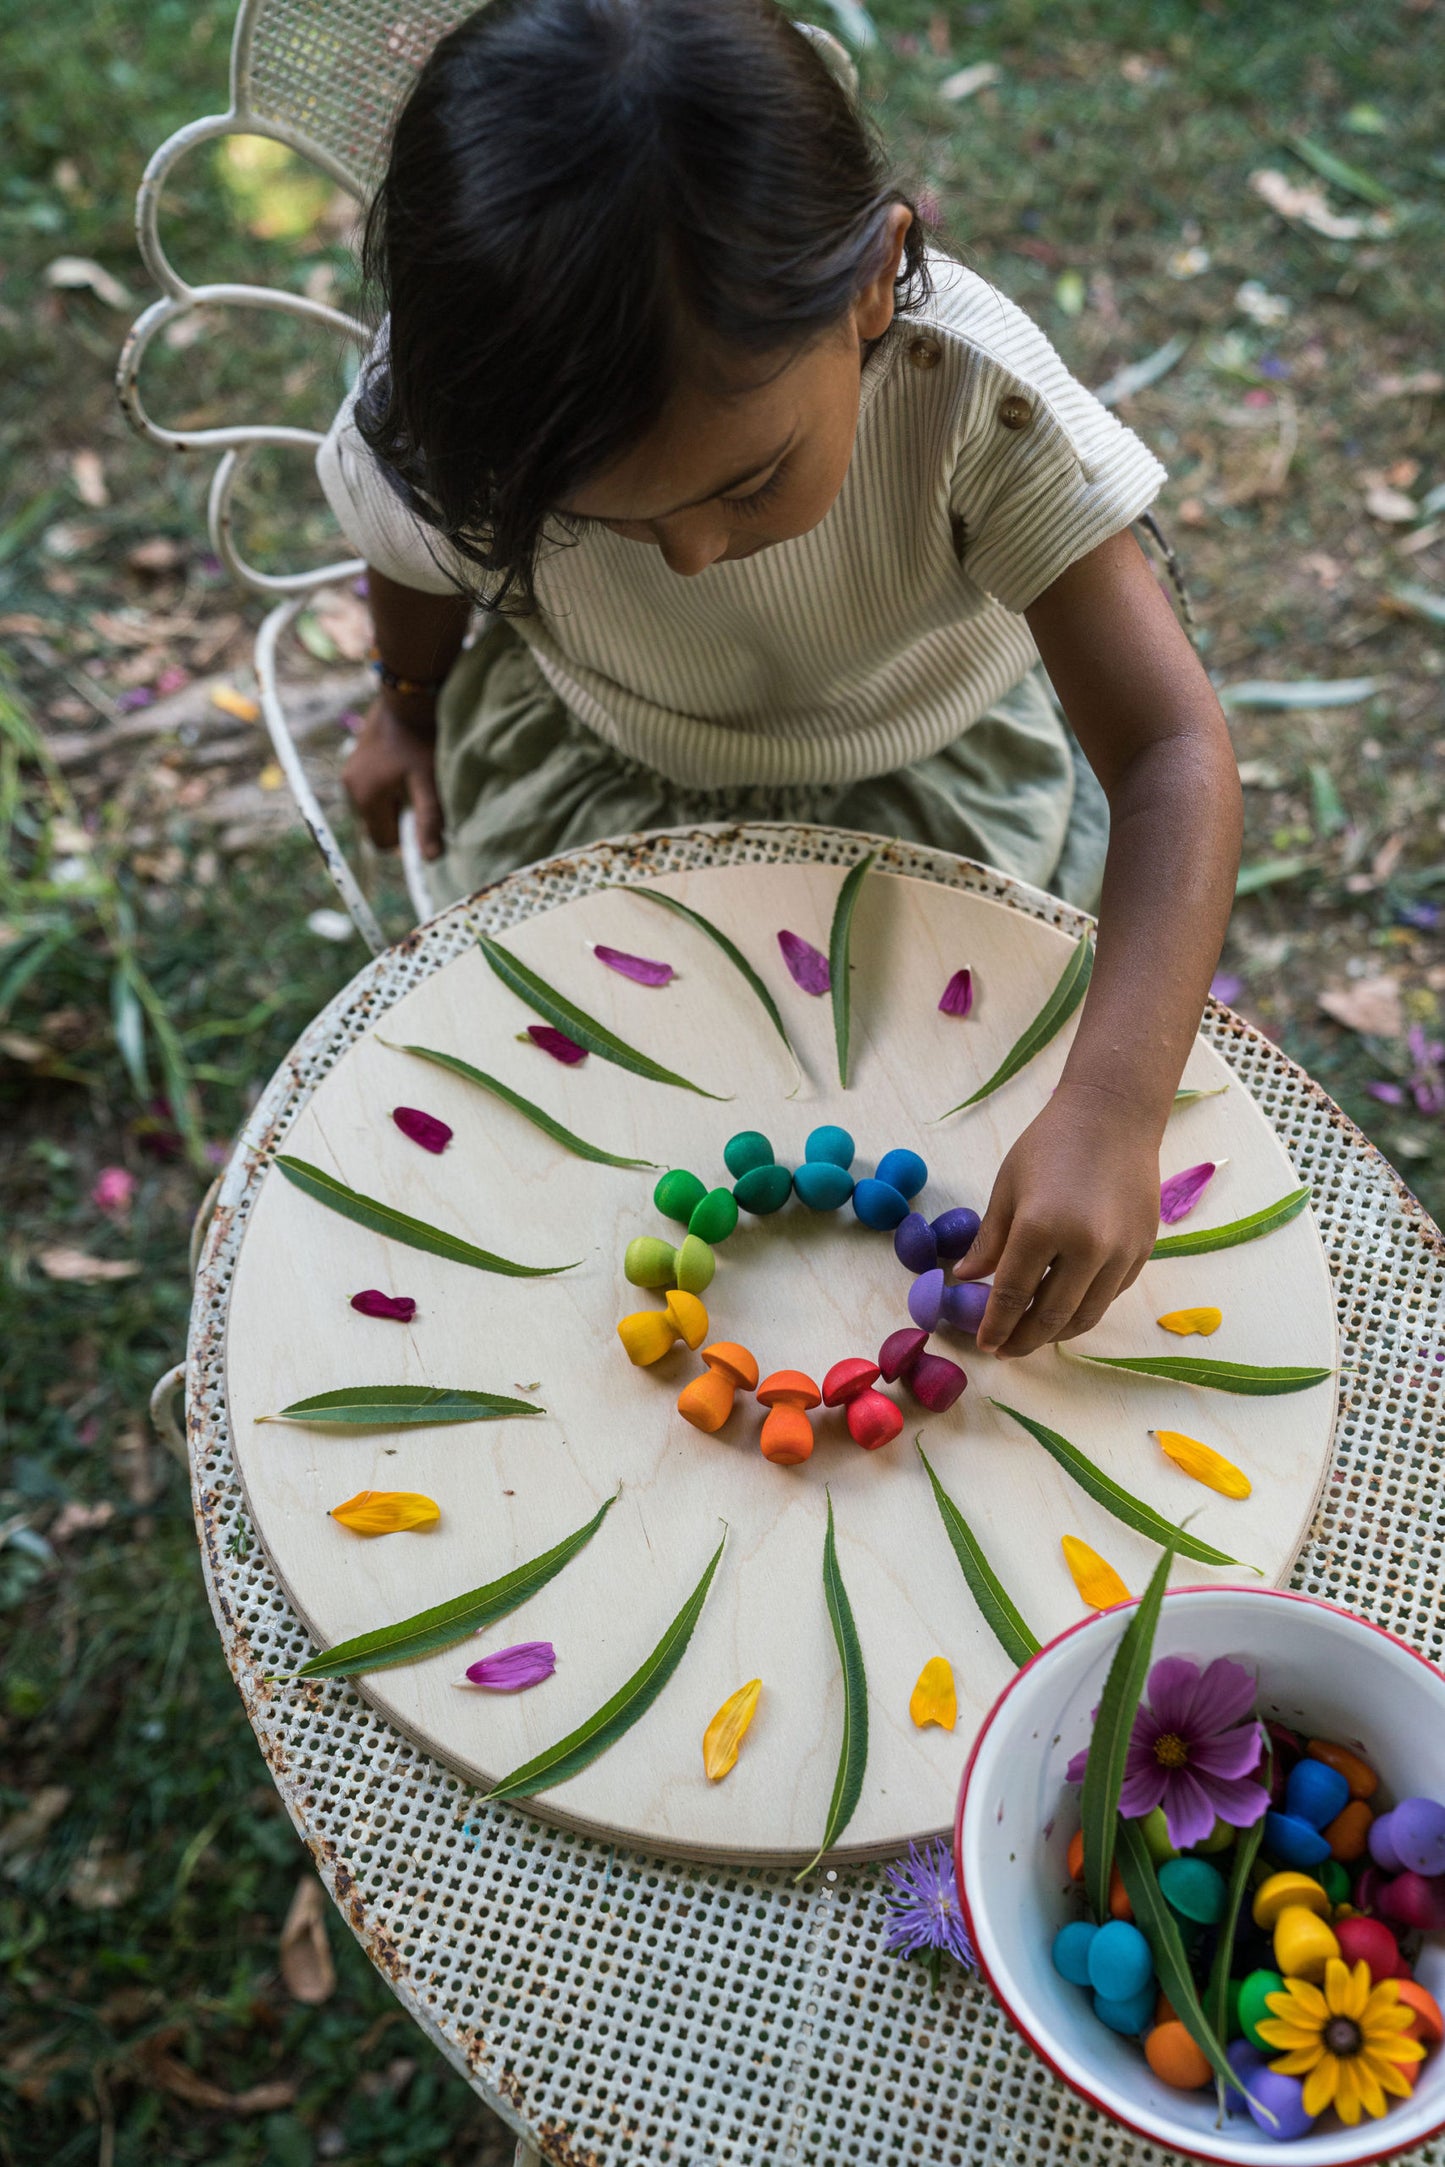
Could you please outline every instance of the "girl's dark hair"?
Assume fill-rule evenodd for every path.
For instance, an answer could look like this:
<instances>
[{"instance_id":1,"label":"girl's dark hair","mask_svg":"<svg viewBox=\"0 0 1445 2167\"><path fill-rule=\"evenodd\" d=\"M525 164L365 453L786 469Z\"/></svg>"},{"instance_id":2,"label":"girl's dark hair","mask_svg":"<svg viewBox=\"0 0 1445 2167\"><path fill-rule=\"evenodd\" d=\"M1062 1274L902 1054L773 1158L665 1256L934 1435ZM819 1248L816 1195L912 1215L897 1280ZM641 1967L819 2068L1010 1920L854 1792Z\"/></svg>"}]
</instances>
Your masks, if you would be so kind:
<instances>
[{"instance_id":1,"label":"girl's dark hair","mask_svg":"<svg viewBox=\"0 0 1445 2167\"><path fill-rule=\"evenodd\" d=\"M547 523L573 490L642 441L687 366L721 365L734 352L778 365L844 316L882 258L888 209L900 200L881 147L816 45L769 0L491 0L437 45L404 106L365 232L363 271L390 320L389 347L368 364L356 410L358 431L415 513L482 572L490 606L535 609L534 570ZM916 307L929 291L921 223L913 218L895 290L898 310Z\"/></svg>"}]
</instances>

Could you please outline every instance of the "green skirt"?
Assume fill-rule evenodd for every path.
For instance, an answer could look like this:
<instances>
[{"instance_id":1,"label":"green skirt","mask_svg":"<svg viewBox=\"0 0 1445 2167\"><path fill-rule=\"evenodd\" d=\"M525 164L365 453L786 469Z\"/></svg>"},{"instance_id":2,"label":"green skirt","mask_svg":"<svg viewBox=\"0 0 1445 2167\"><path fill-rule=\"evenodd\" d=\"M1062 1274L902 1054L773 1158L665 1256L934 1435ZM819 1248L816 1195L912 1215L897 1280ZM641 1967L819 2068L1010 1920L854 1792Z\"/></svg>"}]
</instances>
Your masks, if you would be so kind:
<instances>
[{"instance_id":1,"label":"green skirt","mask_svg":"<svg viewBox=\"0 0 1445 2167\"><path fill-rule=\"evenodd\" d=\"M519 867L599 840L659 828L752 821L820 824L916 842L979 860L1091 911L1097 907L1108 835L1107 801L1070 730L1042 666L1036 667L942 752L863 782L688 788L617 752L565 707L509 623L491 623L457 661L439 700L438 778L448 849L428 872L438 909Z\"/></svg>"}]
</instances>

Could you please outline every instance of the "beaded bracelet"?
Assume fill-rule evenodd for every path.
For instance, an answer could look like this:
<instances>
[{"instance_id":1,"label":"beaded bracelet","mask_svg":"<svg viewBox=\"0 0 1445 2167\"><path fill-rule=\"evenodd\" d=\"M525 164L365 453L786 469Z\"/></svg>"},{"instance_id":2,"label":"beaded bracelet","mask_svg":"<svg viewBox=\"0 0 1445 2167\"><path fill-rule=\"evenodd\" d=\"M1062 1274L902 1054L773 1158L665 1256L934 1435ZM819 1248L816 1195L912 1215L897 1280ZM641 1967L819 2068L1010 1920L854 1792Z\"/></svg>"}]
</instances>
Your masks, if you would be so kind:
<instances>
[{"instance_id":1,"label":"beaded bracelet","mask_svg":"<svg viewBox=\"0 0 1445 2167\"><path fill-rule=\"evenodd\" d=\"M445 678L418 681L407 678L390 669L382 660L378 649L373 646L369 654L369 666L384 688L404 696L434 694L440 691L445 682Z\"/></svg>"},{"instance_id":2,"label":"beaded bracelet","mask_svg":"<svg viewBox=\"0 0 1445 2167\"><path fill-rule=\"evenodd\" d=\"M726 1341L701 1349L706 1371L683 1388L677 1411L695 1427L712 1434L728 1421L739 1389L755 1394L768 1410L760 1441L763 1455L775 1464L796 1465L814 1450L808 1409L841 1406L852 1438L870 1451L890 1441L903 1429L903 1410L872 1387L880 1375L889 1383L901 1380L921 1406L942 1413L962 1394L968 1380L958 1364L927 1351L928 1336L940 1324L971 1334L982 1319L990 1288L984 1283L947 1284L943 1266L966 1253L979 1229L978 1214L963 1206L929 1219L909 1207L928 1179L925 1163L912 1150L887 1151L872 1177L854 1180L854 1139L842 1128L826 1125L809 1134L802 1166L791 1171L775 1162L771 1144L758 1131L739 1132L723 1150L735 1187L709 1189L691 1172L674 1167L663 1174L653 1191L656 1208L686 1230L680 1247L661 1237L640 1236L628 1243L623 1272L631 1285L665 1291L664 1310L635 1312L619 1321L618 1336L636 1366L652 1366L680 1340L696 1352L711 1329L701 1297L716 1273L715 1248L736 1229L740 1211L771 1217L794 1193L812 1211L836 1211L849 1201L864 1226L893 1233L895 1254L915 1279L907 1302L912 1324L888 1335L875 1362L852 1356L833 1364L820 1387L801 1372L783 1369L759 1382L758 1363L747 1348Z\"/></svg>"}]
</instances>

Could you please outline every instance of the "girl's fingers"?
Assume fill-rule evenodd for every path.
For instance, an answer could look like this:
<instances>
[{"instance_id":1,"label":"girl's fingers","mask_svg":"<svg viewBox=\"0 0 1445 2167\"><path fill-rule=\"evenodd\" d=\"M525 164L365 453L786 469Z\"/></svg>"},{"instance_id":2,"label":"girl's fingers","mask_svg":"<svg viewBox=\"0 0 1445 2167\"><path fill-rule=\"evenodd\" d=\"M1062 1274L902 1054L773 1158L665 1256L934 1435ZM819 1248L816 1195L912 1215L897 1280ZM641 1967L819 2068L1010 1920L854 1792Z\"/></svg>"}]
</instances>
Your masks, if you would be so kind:
<instances>
[{"instance_id":1,"label":"girl's fingers","mask_svg":"<svg viewBox=\"0 0 1445 2167\"><path fill-rule=\"evenodd\" d=\"M987 1306L976 1335L976 1344L982 1353L999 1353L1007 1346L1013 1352L1012 1339L1056 1253L1053 1241L1047 1231L1014 1221L996 1268ZM972 1269L973 1254L970 1250L968 1261Z\"/></svg>"},{"instance_id":2,"label":"girl's fingers","mask_svg":"<svg viewBox=\"0 0 1445 2167\"><path fill-rule=\"evenodd\" d=\"M1137 1268L1132 1272L1121 1271L1117 1264L1111 1262L1100 1270L1078 1307L1069 1326L1055 1335L1058 1340L1070 1340L1087 1333L1098 1324L1116 1299L1137 1275Z\"/></svg>"},{"instance_id":3,"label":"girl's fingers","mask_svg":"<svg viewBox=\"0 0 1445 2167\"><path fill-rule=\"evenodd\" d=\"M408 789L416 821L417 841L423 857L430 862L441 855L443 844L443 816L436 785L434 767L429 765L424 769L413 767L408 773Z\"/></svg>"},{"instance_id":4,"label":"girl's fingers","mask_svg":"<svg viewBox=\"0 0 1445 2167\"><path fill-rule=\"evenodd\" d=\"M1007 1358L1022 1357L1064 1336L1095 1284L1098 1275L1093 1257L1056 1256L1036 1289L1032 1301L999 1351Z\"/></svg>"},{"instance_id":5,"label":"girl's fingers","mask_svg":"<svg viewBox=\"0 0 1445 2167\"><path fill-rule=\"evenodd\" d=\"M1012 1204L995 1189L972 1245L955 1267L952 1275L959 1280L969 1280L985 1276L996 1268L1004 1252L1012 1221Z\"/></svg>"}]
</instances>

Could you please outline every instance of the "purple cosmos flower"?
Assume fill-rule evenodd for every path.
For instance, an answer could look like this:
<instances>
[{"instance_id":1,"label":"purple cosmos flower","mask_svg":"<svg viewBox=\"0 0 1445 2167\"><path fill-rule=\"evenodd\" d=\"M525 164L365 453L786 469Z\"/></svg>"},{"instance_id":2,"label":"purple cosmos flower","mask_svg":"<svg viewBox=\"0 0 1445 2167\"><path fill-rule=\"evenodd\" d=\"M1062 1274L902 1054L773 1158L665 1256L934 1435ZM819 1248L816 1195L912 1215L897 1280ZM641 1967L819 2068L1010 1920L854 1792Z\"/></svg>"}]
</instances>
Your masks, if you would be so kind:
<instances>
[{"instance_id":1,"label":"purple cosmos flower","mask_svg":"<svg viewBox=\"0 0 1445 2167\"><path fill-rule=\"evenodd\" d=\"M831 975L827 957L813 945L791 931L781 930L777 937L784 960L795 983L805 992L818 996L831 991Z\"/></svg>"},{"instance_id":2,"label":"purple cosmos flower","mask_svg":"<svg viewBox=\"0 0 1445 2167\"><path fill-rule=\"evenodd\" d=\"M676 974L672 966L666 963L636 956L603 944L593 944L593 952L599 962L637 983L653 987L666 986Z\"/></svg>"},{"instance_id":3,"label":"purple cosmos flower","mask_svg":"<svg viewBox=\"0 0 1445 2167\"><path fill-rule=\"evenodd\" d=\"M951 975L938 1006L941 1013L965 1019L971 1011L974 995L972 974L970 969L962 968Z\"/></svg>"},{"instance_id":4,"label":"purple cosmos flower","mask_svg":"<svg viewBox=\"0 0 1445 2167\"><path fill-rule=\"evenodd\" d=\"M1232 1006L1237 1000L1243 989L1243 980L1232 973L1222 972L1215 975L1209 989L1211 996L1226 1006Z\"/></svg>"},{"instance_id":5,"label":"purple cosmos flower","mask_svg":"<svg viewBox=\"0 0 1445 2167\"><path fill-rule=\"evenodd\" d=\"M409 1107L396 1107L392 1113L393 1122L407 1138L433 1154L440 1154L451 1141L454 1133L451 1127L436 1117L420 1109Z\"/></svg>"},{"instance_id":6,"label":"purple cosmos flower","mask_svg":"<svg viewBox=\"0 0 1445 2167\"><path fill-rule=\"evenodd\" d=\"M1398 1108L1404 1107L1406 1103L1406 1094L1403 1086L1397 1083L1382 1081L1372 1081L1366 1085L1367 1093L1380 1102Z\"/></svg>"},{"instance_id":7,"label":"purple cosmos flower","mask_svg":"<svg viewBox=\"0 0 1445 2167\"><path fill-rule=\"evenodd\" d=\"M552 1025L538 1024L527 1027L524 1037L564 1065L575 1065L587 1059L586 1049Z\"/></svg>"},{"instance_id":8,"label":"purple cosmos flower","mask_svg":"<svg viewBox=\"0 0 1445 2167\"><path fill-rule=\"evenodd\" d=\"M357 1293L350 1298L350 1306L363 1315L374 1318L410 1323L416 1314L417 1304L413 1297L391 1297L381 1290L369 1289Z\"/></svg>"},{"instance_id":9,"label":"purple cosmos flower","mask_svg":"<svg viewBox=\"0 0 1445 2167\"><path fill-rule=\"evenodd\" d=\"M464 1681L456 1681L491 1690L510 1692L526 1689L550 1677L556 1669L555 1647L549 1641L519 1643L481 1659L467 1668Z\"/></svg>"},{"instance_id":10,"label":"purple cosmos flower","mask_svg":"<svg viewBox=\"0 0 1445 2167\"><path fill-rule=\"evenodd\" d=\"M1168 1178L1161 1186L1160 1218L1162 1223L1173 1224L1187 1215L1198 1201L1222 1162L1202 1162Z\"/></svg>"},{"instance_id":11,"label":"purple cosmos flower","mask_svg":"<svg viewBox=\"0 0 1445 2167\"><path fill-rule=\"evenodd\" d=\"M1249 1672L1228 1658L1217 1658L1201 1673L1198 1665L1183 1657L1166 1657L1153 1666L1132 1728L1118 1811L1129 1820L1143 1817L1162 1804L1170 1845L1182 1851L1207 1838L1219 1818L1236 1827L1251 1827L1269 1807L1269 1792L1255 1779L1262 1753L1262 1726L1250 1716L1257 1685ZM1066 1771L1069 1782L1082 1781L1088 1749L1073 1756Z\"/></svg>"},{"instance_id":12,"label":"purple cosmos flower","mask_svg":"<svg viewBox=\"0 0 1445 2167\"><path fill-rule=\"evenodd\" d=\"M1441 1072L1445 1059L1445 1044L1428 1041L1420 1024L1414 1024L1407 1033L1407 1044L1413 1065L1408 1084L1416 1107L1420 1114L1436 1118L1445 1112L1445 1073Z\"/></svg>"},{"instance_id":13,"label":"purple cosmos flower","mask_svg":"<svg viewBox=\"0 0 1445 2167\"><path fill-rule=\"evenodd\" d=\"M974 1969L976 1958L961 1912L950 1849L944 1840L935 1837L922 1850L910 1843L908 1860L888 1867L886 1949L899 1956L927 1953L932 1962L936 1990L938 1958L944 1953L966 1969Z\"/></svg>"}]
</instances>

